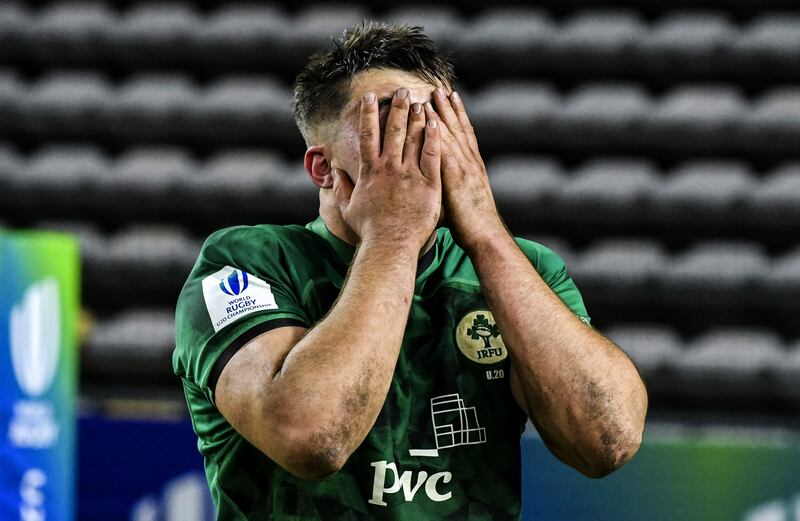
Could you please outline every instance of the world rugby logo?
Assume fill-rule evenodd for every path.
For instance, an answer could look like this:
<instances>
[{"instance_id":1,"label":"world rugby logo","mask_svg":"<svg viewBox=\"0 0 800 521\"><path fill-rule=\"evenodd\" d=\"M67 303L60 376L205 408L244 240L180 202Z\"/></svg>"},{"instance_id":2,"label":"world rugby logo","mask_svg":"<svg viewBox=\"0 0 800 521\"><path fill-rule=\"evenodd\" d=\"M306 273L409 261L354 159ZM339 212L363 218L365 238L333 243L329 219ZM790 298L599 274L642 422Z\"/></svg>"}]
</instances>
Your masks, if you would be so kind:
<instances>
[{"instance_id":1,"label":"world rugby logo","mask_svg":"<svg viewBox=\"0 0 800 521\"><path fill-rule=\"evenodd\" d=\"M235 296L241 294L248 286L248 275L245 271L235 270L225 279L219 282L219 286L224 293L230 296Z\"/></svg>"},{"instance_id":2,"label":"world rugby logo","mask_svg":"<svg viewBox=\"0 0 800 521\"><path fill-rule=\"evenodd\" d=\"M57 281L51 277L29 286L20 302L12 307L10 319L10 342L13 370L21 390L31 398L39 397L48 391L53 382L58 364L60 351L60 320L59 291Z\"/></svg>"}]
</instances>

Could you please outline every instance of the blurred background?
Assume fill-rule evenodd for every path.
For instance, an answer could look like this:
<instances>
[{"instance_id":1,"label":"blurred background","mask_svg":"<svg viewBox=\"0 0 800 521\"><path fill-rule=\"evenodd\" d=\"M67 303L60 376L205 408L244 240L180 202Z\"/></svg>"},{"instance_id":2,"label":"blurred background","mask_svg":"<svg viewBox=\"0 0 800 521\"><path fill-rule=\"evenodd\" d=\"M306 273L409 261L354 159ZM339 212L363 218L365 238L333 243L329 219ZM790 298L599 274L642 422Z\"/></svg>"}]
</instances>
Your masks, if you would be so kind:
<instances>
[{"instance_id":1,"label":"blurred background","mask_svg":"<svg viewBox=\"0 0 800 521\"><path fill-rule=\"evenodd\" d=\"M174 303L205 237L215 229L236 224L309 222L316 217L317 193L302 169L303 143L290 115L290 85L310 53L356 22L372 18L420 25L452 57L502 214L513 233L547 244L566 260L597 328L615 340L635 361L649 386L652 412L641 456L609 479L593 482L554 462L532 432L524 439L524 518L542 520L800 520L800 319L800 4L787 0L710 0L705 2L650 0L443 1L386 5L376 0L334 5L301 1L242 4L217 1L143 3L122 1L50 2L0 1L0 224L13 233L21 229L69 232L80 245L79 375L75 504L77 520L175 521L213 518L179 383L171 372ZM0 481L17 491L21 485L7 473Z\"/></svg>"}]
</instances>

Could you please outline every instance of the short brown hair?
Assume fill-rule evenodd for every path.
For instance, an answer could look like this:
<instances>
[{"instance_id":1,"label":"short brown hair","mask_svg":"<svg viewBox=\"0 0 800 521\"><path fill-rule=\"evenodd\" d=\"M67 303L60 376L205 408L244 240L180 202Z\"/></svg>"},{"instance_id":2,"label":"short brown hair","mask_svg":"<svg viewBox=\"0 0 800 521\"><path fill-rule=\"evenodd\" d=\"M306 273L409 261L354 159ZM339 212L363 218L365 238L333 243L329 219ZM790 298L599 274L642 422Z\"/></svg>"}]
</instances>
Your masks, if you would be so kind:
<instances>
[{"instance_id":1,"label":"short brown hair","mask_svg":"<svg viewBox=\"0 0 800 521\"><path fill-rule=\"evenodd\" d=\"M330 49L313 55L296 79L293 92L292 111L298 127L308 143L310 128L338 117L348 98L347 88L355 75L369 69L396 69L412 73L433 84L452 85L455 78L453 67L448 58L438 51L432 40L425 35L421 27L377 22L372 21L359 24L345 31L337 38L333 39L333 45Z\"/></svg>"}]
</instances>

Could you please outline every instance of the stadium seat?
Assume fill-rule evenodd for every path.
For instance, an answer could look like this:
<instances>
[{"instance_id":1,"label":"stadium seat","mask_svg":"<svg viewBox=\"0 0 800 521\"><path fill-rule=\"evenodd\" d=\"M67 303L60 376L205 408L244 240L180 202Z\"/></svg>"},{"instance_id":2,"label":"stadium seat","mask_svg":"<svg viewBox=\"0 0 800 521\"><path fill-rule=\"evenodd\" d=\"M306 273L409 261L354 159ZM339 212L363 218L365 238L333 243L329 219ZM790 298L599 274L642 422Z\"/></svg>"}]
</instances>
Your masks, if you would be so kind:
<instances>
[{"instance_id":1,"label":"stadium seat","mask_svg":"<svg viewBox=\"0 0 800 521\"><path fill-rule=\"evenodd\" d=\"M288 164L284 175L276 186L270 189L271 196L270 201L270 210L281 222L292 223L306 223L315 219L319 213L319 188L313 184L305 170L302 159Z\"/></svg>"},{"instance_id":2,"label":"stadium seat","mask_svg":"<svg viewBox=\"0 0 800 521\"><path fill-rule=\"evenodd\" d=\"M22 180L24 177L24 164L17 151L11 146L5 143L0 143L0 210L0 216L7 216L6 212L10 213L13 209L18 207L18 197L25 197L19 193L22 188Z\"/></svg>"},{"instance_id":3,"label":"stadium seat","mask_svg":"<svg viewBox=\"0 0 800 521\"><path fill-rule=\"evenodd\" d=\"M747 105L741 95L735 87L727 86L687 86L676 88L661 99L653 111L646 116L644 131L649 145L668 150L681 149L684 153L699 152L713 152L721 150L731 150L736 138L736 128L747 112Z\"/></svg>"},{"instance_id":4,"label":"stadium seat","mask_svg":"<svg viewBox=\"0 0 800 521\"><path fill-rule=\"evenodd\" d=\"M93 73L58 72L36 82L24 98L20 108L23 120L22 128L27 132L39 138L63 138L92 137L98 135L102 128L102 115L111 107L113 96L111 88L103 76Z\"/></svg>"},{"instance_id":5,"label":"stadium seat","mask_svg":"<svg viewBox=\"0 0 800 521\"><path fill-rule=\"evenodd\" d=\"M667 15L657 20L648 33L637 46L637 53L640 59L638 67L644 72L666 81L673 82L676 76L695 78L713 78L727 72L727 66L730 62L730 49L738 34L738 28L731 21L727 14L719 12L689 11L678 11Z\"/></svg>"},{"instance_id":6,"label":"stadium seat","mask_svg":"<svg viewBox=\"0 0 800 521\"><path fill-rule=\"evenodd\" d=\"M551 212L556 190L566 180L558 163L553 158L525 156L504 156L491 162L487 166L493 193L498 206L506 222L517 230L527 230L538 220L544 218Z\"/></svg>"},{"instance_id":7,"label":"stadium seat","mask_svg":"<svg viewBox=\"0 0 800 521\"><path fill-rule=\"evenodd\" d=\"M226 77L211 85L193 106L188 118L187 130L203 142L254 142L261 143L267 140L277 143L298 143L300 138L292 117L290 107L291 93L269 78Z\"/></svg>"},{"instance_id":8,"label":"stadium seat","mask_svg":"<svg viewBox=\"0 0 800 521\"><path fill-rule=\"evenodd\" d=\"M17 200L23 205L26 212L57 216L61 213L68 215L89 213L95 206L97 194L96 189L98 182L107 176L111 166L107 159L96 147L84 145L51 145L38 150L29 160L22 176L17 181Z\"/></svg>"},{"instance_id":9,"label":"stadium seat","mask_svg":"<svg viewBox=\"0 0 800 521\"><path fill-rule=\"evenodd\" d=\"M774 151L794 154L800 141L800 89L792 87L771 90L757 100L744 119L740 129L739 138L742 146L754 151Z\"/></svg>"},{"instance_id":10,"label":"stadium seat","mask_svg":"<svg viewBox=\"0 0 800 521\"><path fill-rule=\"evenodd\" d=\"M444 51L451 51L460 33L464 32L463 22L458 11L454 6L439 5L416 6L395 8L384 15L380 18L391 23L397 23L423 27L424 31L436 44L438 48Z\"/></svg>"},{"instance_id":11,"label":"stadium seat","mask_svg":"<svg viewBox=\"0 0 800 521\"><path fill-rule=\"evenodd\" d=\"M790 251L774 258L771 269L762 275L762 287L764 294L763 302L768 309L778 308L783 311L794 321L796 317L796 309L793 304L800 301L800 248L795 248Z\"/></svg>"},{"instance_id":12,"label":"stadium seat","mask_svg":"<svg viewBox=\"0 0 800 521\"><path fill-rule=\"evenodd\" d=\"M194 9L183 3L182 2L145 3L132 6L119 18L109 31L103 33L104 37L103 45L109 57L127 67L142 67L187 66L192 64L192 41L202 22Z\"/></svg>"},{"instance_id":13,"label":"stadium seat","mask_svg":"<svg viewBox=\"0 0 800 521\"><path fill-rule=\"evenodd\" d=\"M699 243L685 252L675 257L666 267L659 277L662 298L669 304L712 305L748 305L758 298L757 292L759 281L770 272L770 263L763 248L759 244L746 242L725 242L712 240Z\"/></svg>"},{"instance_id":14,"label":"stadium seat","mask_svg":"<svg viewBox=\"0 0 800 521\"><path fill-rule=\"evenodd\" d=\"M97 182L98 197L97 202L105 213L127 217L149 218L156 216L161 219L169 220L176 212L184 195L180 189L182 179L193 176L198 167L186 151L172 147L149 147L130 150L118 158L111 171Z\"/></svg>"},{"instance_id":15,"label":"stadium seat","mask_svg":"<svg viewBox=\"0 0 800 521\"><path fill-rule=\"evenodd\" d=\"M661 189L648 193L647 207L651 209L653 217L657 221L671 224L676 223L690 224L695 227L740 222L745 200L758 184L757 178L745 163L726 160L706 160L683 163L669 173Z\"/></svg>"},{"instance_id":16,"label":"stadium seat","mask_svg":"<svg viewBox=\"0 0 800 521\"><path fill-rule=\"evenodd\" d=\"M481 145L494 149L499 149L526 146L542 140L550 139L552 118L558 113L560 103L556 92L548 85L525 82L504 82L491 85L474 96L471 105L471 119Z\"/></svg>"},{"instance_id":17,"label":"stadium seat","mask_svg":"<svg viewBox=\"0 0 800 521\"><path fill-rule=\"evenodd\" d=\"M106 4L90 1L82 2L59 2L44 6L37 14L30 26L27 42L30 57L44 65L62 67L66 65L88 66L102 63L106 57L102 43L114 26L116 16Z\"/></svg>"},{"instance_id":18,"label":"stadium seat","mask_svg":"<svg viewBox=\"0 0 800 521\"><path fill-rule=\"evenodd\" d=\"M713 330L693 340L681 357L673 359L671 364L680 377L677 381L692 387L689 389L719 396L736 397L751 396L768 391L771 383L768 377L769 371L780 364L784 356L782 340L772 331L756 329L733 328Z\"/></svg>"},{"instance_id":19,"label":"stadium seat","mask_svg":"<svg viewBox=\"0 0 800 521\"><path fill-rule=\"evenodd\" d=\"M284 40L280 50L286 58L289 63L293 65L292 69L298 71L312 53L328 47L332 44L332 38L339 35L346 29L368 18L367 13L362 7L354 5L330 4L320 4L306 7L296 15L292 21L291 30L284 33Z\"/></svg>"},{"instance_id":20,"label":"stadium seat","mask_svg":"<svg viewBox=\"0 0 800 521\"><path fill-rule=\"evenodd\" d=\"M800 15L788 13L772 13L762 15L755 19L744 27L739 37L732 45L732 52L736 61L736 65L742 75L747 74L755 77L766 75L773 77L788 79L797 79L798 75L795 65L800 57Z\"/></svg>"},{"instance_id":21,"label":"stadium seat","mask_svg":"<svg viewBox=\"0 0 800 521\"><path fill-rule=\"evenodd\" d=\"M577 261L578 255L572 248L569 243L562 239L557 237L544 235L535 235L525 234L524 238L538 243L548 248L557 254L562 259L569 270ZM515 237L521 235L517 233L514 233Z\"/></svg>"},{"instance_id":22,"label":"stadium seat","mask_svg":"<svg viewBox=\"0 0 800 521\"><path fill-rule=\"evenodd\" d=\"M591 84L580 87L571 93L564 102L563 110L559 111L554 119L554 140L584 147L589 146L596 150L605 146L626 147L640 140L642 122L651 109L651 102L646 93L639 86L624 84Z\"/></svg>"},{"instance_id":23,"label":"stadium seat","mask_svg":"<svg viewBox=\"0 0 800 521\"><path fill-rule=\"evenodd\" d=\"M759 225L766 225L784 228L791 228L800 222L800 163L793 162L781 166L762 179L752 192L746 197L746 221Z\"/></svg>"},{"instance_id":24,"label":"stadium seat","mask_svg":"<svg viewBox=\"0 0 800 521\"><path fill-rule=\"evenodd\" d=\"M677 333L672 329L663 325L647 324L614 325L606 329L605 334L628 354L637 367L648 386L658 377L664 377L660 374L668 371L674 361L680 358L683 354L681 341Z\"/></svg>"},{"instance_id":25,"label":"stadium seat","mask_svg":"<svg viewBox=\"0 0 800 521\"><path fill-rule=\"evenodd\" d=\"M549 44L555 32L555 28L552 22L542 11L518 6L512 7L490 7L476 16L454 43L457 70L480 76L487 74L518 75L523 76L532 71L539 70L551 62Z\"/></svg>"},{"instance_id":26,"label":"stadium seat","mask_svg":"<svg viewBox=\"0 0 800 521\"><path fill-rule=\"evenodd\" d=\"M218 9L212 12L194 35L193 44L196 48L195 53L205 66L212 66L219 69L260 69L279 70L287 64L281 52L277 52L291 27L289 18L283 10L273 5L247 4L238 4L228 5L222 4Z\"/></svg>"},{"instance_id":27,"label":"stadium seat","mask_svg":"<svg viewBox=\"0 0 800 521\"><path fill-rule=\"evenodd\" d=\"M0 133L9 134L19 130L22 124L21 107L26 88L17 75L9 70L4 70L0 69L0 115Z\"/></svg>"},{"instance_id":28,"label":"stadium seat","mask_svg":"<svg viewBox=\"0 0 800 521\"><path fill-rule=\"evenodd\" d=\"M659 193L661 180L653 164L646 160L603 157L591 160L578 168L566 183L557 191L553 208L561 221L600 224L640 222L646 214L644 204Z\"/></svg>"},{"instance_id":29,"label":"stadium seat","mask_svg":"<svg viewBox=\"0 0 800 521\"><path fill-rule=\"evenodd\" d=\"M198 99L199 93L186 76L174 74L145 74L137 77L124 84L117 92L108 109L103 115L103 125L108 134L119 139L149 141L175 139L186 135L188 115L193 105Z\"/></svg>"},{"instance_id":30,"label":"stadium seat","mask_svg":"<svg viewBox=\"0 0 800 521\"><path fill-rule=\"evenodd\" d=\"M19 59L20 54L24 55L26 48L26 37L27 29L30 23L30 14L22 5L12 0L8 0L0 3L0 60L5 62Z\"/></svg>"},{"instance_id":31,"label":"stadium seat","mask_svg":"<svg viewBox=\"0 0 800 521\"><path fill-rule=\"evenodd\" d=\"M133 309L105 318L100 318L91 330L86 342L81 351L81 368L92 379L141 383L170 381L174 376L171 369L171 356L174 345L174 311L170 309L157 310L149 309Z\"/></svg>"},{"instance_id":32,"label":"stadium seat","mask_svg":"<svg viewBox=\"0 0 800 521\"><path fill-rule=\"evenodd\" d=\"M642 39L646 33L646 25L635 13L628 11L603 10L580 11L565 22L553 36L550 45L553 55L554 63L558 64L572 72L591 72L624 71L634 64L632 51L638 41Z\"/></svg>"},{"instance_id":33,"label":"stadium seat","mask_svg":"<svg viewBox=\"0 0 800 521\"><path fill-rule=\"evenodd\" d=\"M789 345L782 360L773 369L774 378L781 395L795 402L800 401L800 388L797 384L800 379L800 340L797 340Z\"/></svg>"},{"instance_id":34,"label":"stadium seat","mask_svg":"<svg viewBox=\"0 0 800 521\"><path fill-rule=\"evenodd\" d=\"M651 297L657 278L666 267L669 260L662 248L657 242L652 240L614 239L594 242L589 248L581 252L580 259L570 267L570 272L581 290L592 295L593 300L619 305L635 306L639 303L646 303Z\"/></svg>"}]
</instances>

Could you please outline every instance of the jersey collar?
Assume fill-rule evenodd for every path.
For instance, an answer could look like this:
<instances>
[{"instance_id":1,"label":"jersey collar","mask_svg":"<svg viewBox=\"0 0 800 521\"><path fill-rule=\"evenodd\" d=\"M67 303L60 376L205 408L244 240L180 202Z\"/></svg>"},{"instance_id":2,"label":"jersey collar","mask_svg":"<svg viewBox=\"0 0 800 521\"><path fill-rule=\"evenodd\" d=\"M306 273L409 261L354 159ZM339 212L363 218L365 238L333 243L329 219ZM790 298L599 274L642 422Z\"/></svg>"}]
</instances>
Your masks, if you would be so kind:
<instances>
[{"instance_id":1,"label":"jersey collar","mask_svg":"<svg viewBox=\"0 0 800 521\"><path fill-rule=\"evenodd\" d=\"M306 228L314 232L326 241L333 250L339 259L345 266L349 266L355 253L355 247L347 243L330 232L323 220L321 216L307 224ZM416 273L417 279L426 278L440 263L441 254L440 252L441 248L439 244L440 234L437 232L437 238L434 244L420 259L418 264Z\"/></svg>"}]
</instances>

